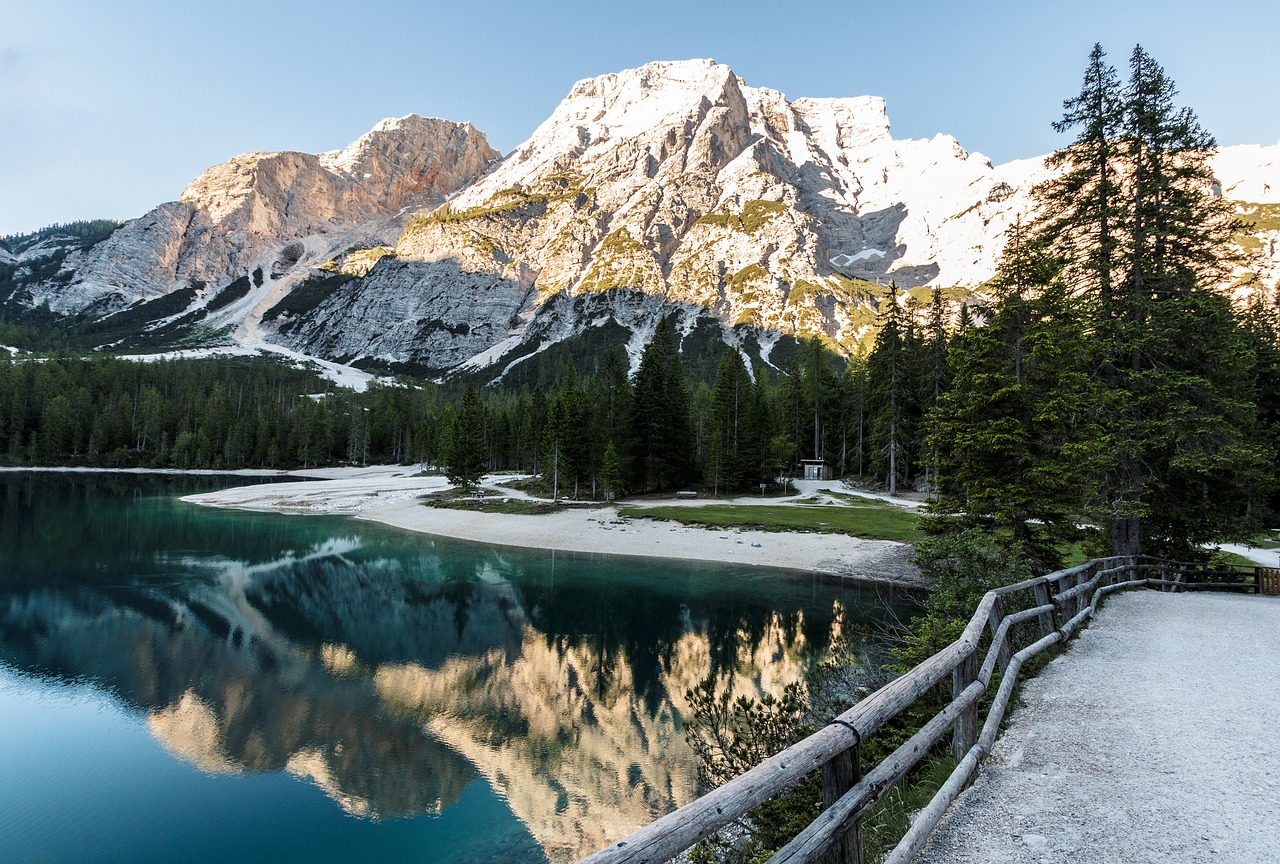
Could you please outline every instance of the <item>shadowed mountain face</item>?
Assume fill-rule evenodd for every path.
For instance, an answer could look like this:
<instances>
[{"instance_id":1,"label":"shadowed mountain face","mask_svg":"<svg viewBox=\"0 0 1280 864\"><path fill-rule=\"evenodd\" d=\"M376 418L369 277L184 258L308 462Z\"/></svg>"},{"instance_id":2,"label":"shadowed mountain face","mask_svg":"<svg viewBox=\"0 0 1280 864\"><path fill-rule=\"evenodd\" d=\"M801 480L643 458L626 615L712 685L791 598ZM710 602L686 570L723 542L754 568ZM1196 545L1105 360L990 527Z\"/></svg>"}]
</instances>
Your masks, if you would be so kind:
<instances>
[{"instance_id":1,"label":"shadowed mountain face","mask_svg":"<svg viewBox=\"0 0 1280 864\"><path fill-rule=\"evenodd\" d=\"M738 693L776 692L802 675L832 641L864 619L875 598L856 589L731 568L515 553L406 536L345 521L206 511L158 497L141 481L58 479L0 475L0 661L29 675L93 680L144 716L148 731L172 754L215 776L285 771L309 779L350 815L378 820L441 813L458 804L464 788L478 777L500 794L551 860L572 860L691 799L695 794L692 756L680 731L686 690L713 672ZM107 523L126 526L111 543L99 535ZM68 557L63 549L97 549Z\"/></svg>"}]
</instances>

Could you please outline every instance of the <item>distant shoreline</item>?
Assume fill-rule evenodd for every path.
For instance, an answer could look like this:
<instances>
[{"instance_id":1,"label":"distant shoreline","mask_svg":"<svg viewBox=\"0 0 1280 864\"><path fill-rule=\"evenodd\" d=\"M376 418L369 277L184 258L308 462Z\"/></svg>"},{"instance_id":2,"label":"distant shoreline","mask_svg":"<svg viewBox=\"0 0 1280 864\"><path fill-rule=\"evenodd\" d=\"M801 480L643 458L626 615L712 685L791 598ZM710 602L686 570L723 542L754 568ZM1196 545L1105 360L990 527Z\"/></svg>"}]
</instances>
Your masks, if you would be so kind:
<instances>
[{"instance_id":1,"label":"distant shoreline","mask_svg":"<svg viewBox=\"0 0 1280 864\"><path fill-rule=\"evenodd\" d=\"M494 545L593 554L623 555L748 565L915 586L923 584L917 569L909 561L913 547L899 542L860 539L841 534L708 529L649 519L620 519L611 507L569 508L546 515L503 514L427 507L420 498L450 488L444 477L411 475L412 468L381 466L373 468L320 469L302 473L328 482L274 483L235 487L181 498L199 505L268 512L347 515L405 530Z\"/></svg>"},{"instance_id":2,"label":"distant shoreline","mask_svg":"<svg viewBox=\"0 0 1280 864\"><path fill-rule=\"evenodd\" d=\"M307 476L306 471L299 472L282 469L227 469L223 470L205 469L151 468L120 468L61 466L1 466L0 473L95 473L149 475L223 476L261 477Z\"/></svg>"}]
</instances>

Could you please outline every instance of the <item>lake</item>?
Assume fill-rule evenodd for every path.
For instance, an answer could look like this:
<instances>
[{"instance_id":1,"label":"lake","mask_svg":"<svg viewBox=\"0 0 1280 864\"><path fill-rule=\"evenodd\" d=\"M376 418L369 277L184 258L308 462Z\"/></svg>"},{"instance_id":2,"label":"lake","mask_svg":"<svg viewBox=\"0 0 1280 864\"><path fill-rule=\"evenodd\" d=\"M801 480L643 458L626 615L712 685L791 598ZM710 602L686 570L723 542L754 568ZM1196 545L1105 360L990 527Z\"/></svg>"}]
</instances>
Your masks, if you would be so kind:
<instances>
[{"instance_id":1,"label":"lake","mask_svg":"<svg viewBox=\"0 0 1280 864\"><path fill-rule=\"evenodd\" d=\"M7 861L565 862L589 853L697 796L696 763L682 732L687 690L712 673L739 694L777 693L806 674L843 635L864 631L902 602L878 587L757 568L518 550L417 535L351 519L234 512L183 504L176 496L254 480L126 475L0 473L0 859Z\"/></svg>"}]
</instances>

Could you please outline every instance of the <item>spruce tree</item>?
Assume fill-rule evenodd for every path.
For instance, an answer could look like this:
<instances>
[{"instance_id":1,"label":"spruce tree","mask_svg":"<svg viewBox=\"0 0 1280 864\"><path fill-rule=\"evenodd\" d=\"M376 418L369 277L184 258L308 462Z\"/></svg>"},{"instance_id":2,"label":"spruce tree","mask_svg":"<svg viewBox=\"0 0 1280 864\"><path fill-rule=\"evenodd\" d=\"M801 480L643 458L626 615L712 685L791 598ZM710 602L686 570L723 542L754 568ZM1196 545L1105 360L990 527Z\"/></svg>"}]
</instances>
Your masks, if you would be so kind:
<instances>
[{"instance_id":1,"label":"spruce tree","mask_svg":"<svg viewBox=\"0 0 1280 864\"><path fill-rule=\"evenodd\" d=\"M890 494L896 494L899 482L909 478L908 452L911 379L909 365L906 316L897 300L897 288L891 281L886 297L881 300L880 314L882 325L867 362L870 385L872 454L877 476L883 478Z\"/></svg>"},{"instance_id":2,"label":"spruce tree","mask_svg":"<svg viewBox=\"0 0 1280 864\"><path fill-rule=\"evenodd\" d=\"M631 438L635 487L643 490L670 487L691 479L692 471L689 396L680 361L673 323L669 317L660 321L650 342L646 345L636 374L632 409Z\"/></svg>"},{"instance_id":3,"label":"spruce tree","mask_svg":"<svg viewBox=\"0 0 1280 864\"><path fill-rule=\"evenodd\" d=\"M711 479L713 447L716 458L714 485L735 489L741 487L748 472L749 413L753 386L740 352L730 349L721 359L712 391L712 429L709 441L707 464L708 478Z\"/></svg>"},{"instance_id":4,"label":"spruce tree","mask_svg":"<svg viewBox=\"0 0 1280 864\"><path fill-rule=\"evenodd\" d=\"M953 353L954 385L943 394L933 416L930 443L938 455L938 479L931 511L948 515L933 526L946 534L973 525L1004 534L1022 547L1040 568L1051 569L1061 564L1059 546L1075 534L1075 520L1093 477L1099 434L1091 409L1098 395L1091 376L1090 342L1081 338L1080 298L1071 298L1059 276L1060 262L1016 224L996 277L986 286L995 296L982 325L957 336Z\"/></svg>"},{"instance_id":5,"label":"spruce tree","mask_svg":"<svg viewBox=\"0 0 1280 864\"><path fill-rule=\"evenodd\" d=\"M1227 301L1212 290L1230 265L1231 236L1237 227L1226 203L1209 195L1214 142L1189 109L1176 107L1173 81L1139 45L1132 52L1129 81L1122 88L1099 45L1094 47L1080 95L1067 101L1058 131L1079 130L1075 141L1051 160L1063 173L1039 189L1042 237L1060 258L1070 291L1088 300L1088 318L1081 335L1103 345L1095 376L1105 386L1094 412L1105 421L1105 462L1086 509L1107 525L1112 554L1195 554L1199 543L1249 530L1230 502L1260 480L1261 455L1245 432L1253 422L1250 351Z\"/></svg>"},{"instance_id":6,"label":"spruce tree","mask_svg":"<svg viewBox=\"0 0 1280 864\"><path fill-rule=\"evenodd\" d=\"M486 457L483 408L474 386L469 384L463 396L448 448L446 473L450 482L460 485L464 491L480 481L485 469Z\"/></svg>"}]
</instances>

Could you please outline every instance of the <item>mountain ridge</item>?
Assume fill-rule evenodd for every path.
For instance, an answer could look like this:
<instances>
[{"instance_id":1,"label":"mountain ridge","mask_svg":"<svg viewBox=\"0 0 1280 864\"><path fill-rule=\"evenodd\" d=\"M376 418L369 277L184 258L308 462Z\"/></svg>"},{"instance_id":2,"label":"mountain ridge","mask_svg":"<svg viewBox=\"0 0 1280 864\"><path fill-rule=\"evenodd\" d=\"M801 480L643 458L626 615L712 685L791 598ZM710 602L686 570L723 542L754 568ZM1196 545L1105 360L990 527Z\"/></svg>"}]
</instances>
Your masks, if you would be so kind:
<instances>
[{"instance_id":1,"label":"mountain ridge","mask_svg":"<svg viewBox=\"0 0 1280 864\"><path fill-rule=\"evenodd\" d=\"M1041 158L996 165L949 137L893 139L883 98L787 99L779 91L750 86L728 67L710 60L665 61L579 81L529 139L501 159L471 125L418 117L389 118L342 150L316 154L245 153L200 174L182 194L89 247L39 259L20 252L0 259L0 304L86 319L145 317L140 307L185 290L193 300L146 323L135 338L272 345L341 362L414 367L442 375L495 362L494 377L547 346L611 320L626 331L633 362L655 315L676 314L682 333L714 321L728 346L816 334L841 351L854 351L870 335L889 279L906 289L937 285L976 288L993 273L1008 225L1028 208L1033 184L1048 176ZM1280 201L1279 146L1223 149L1217 157L1220 193L1262 206ZM1260 237L1266 278L1276 277L1275 236ZM570 320L578 307L591 309L590 318Z\"/></svg>"}]
</instances>

